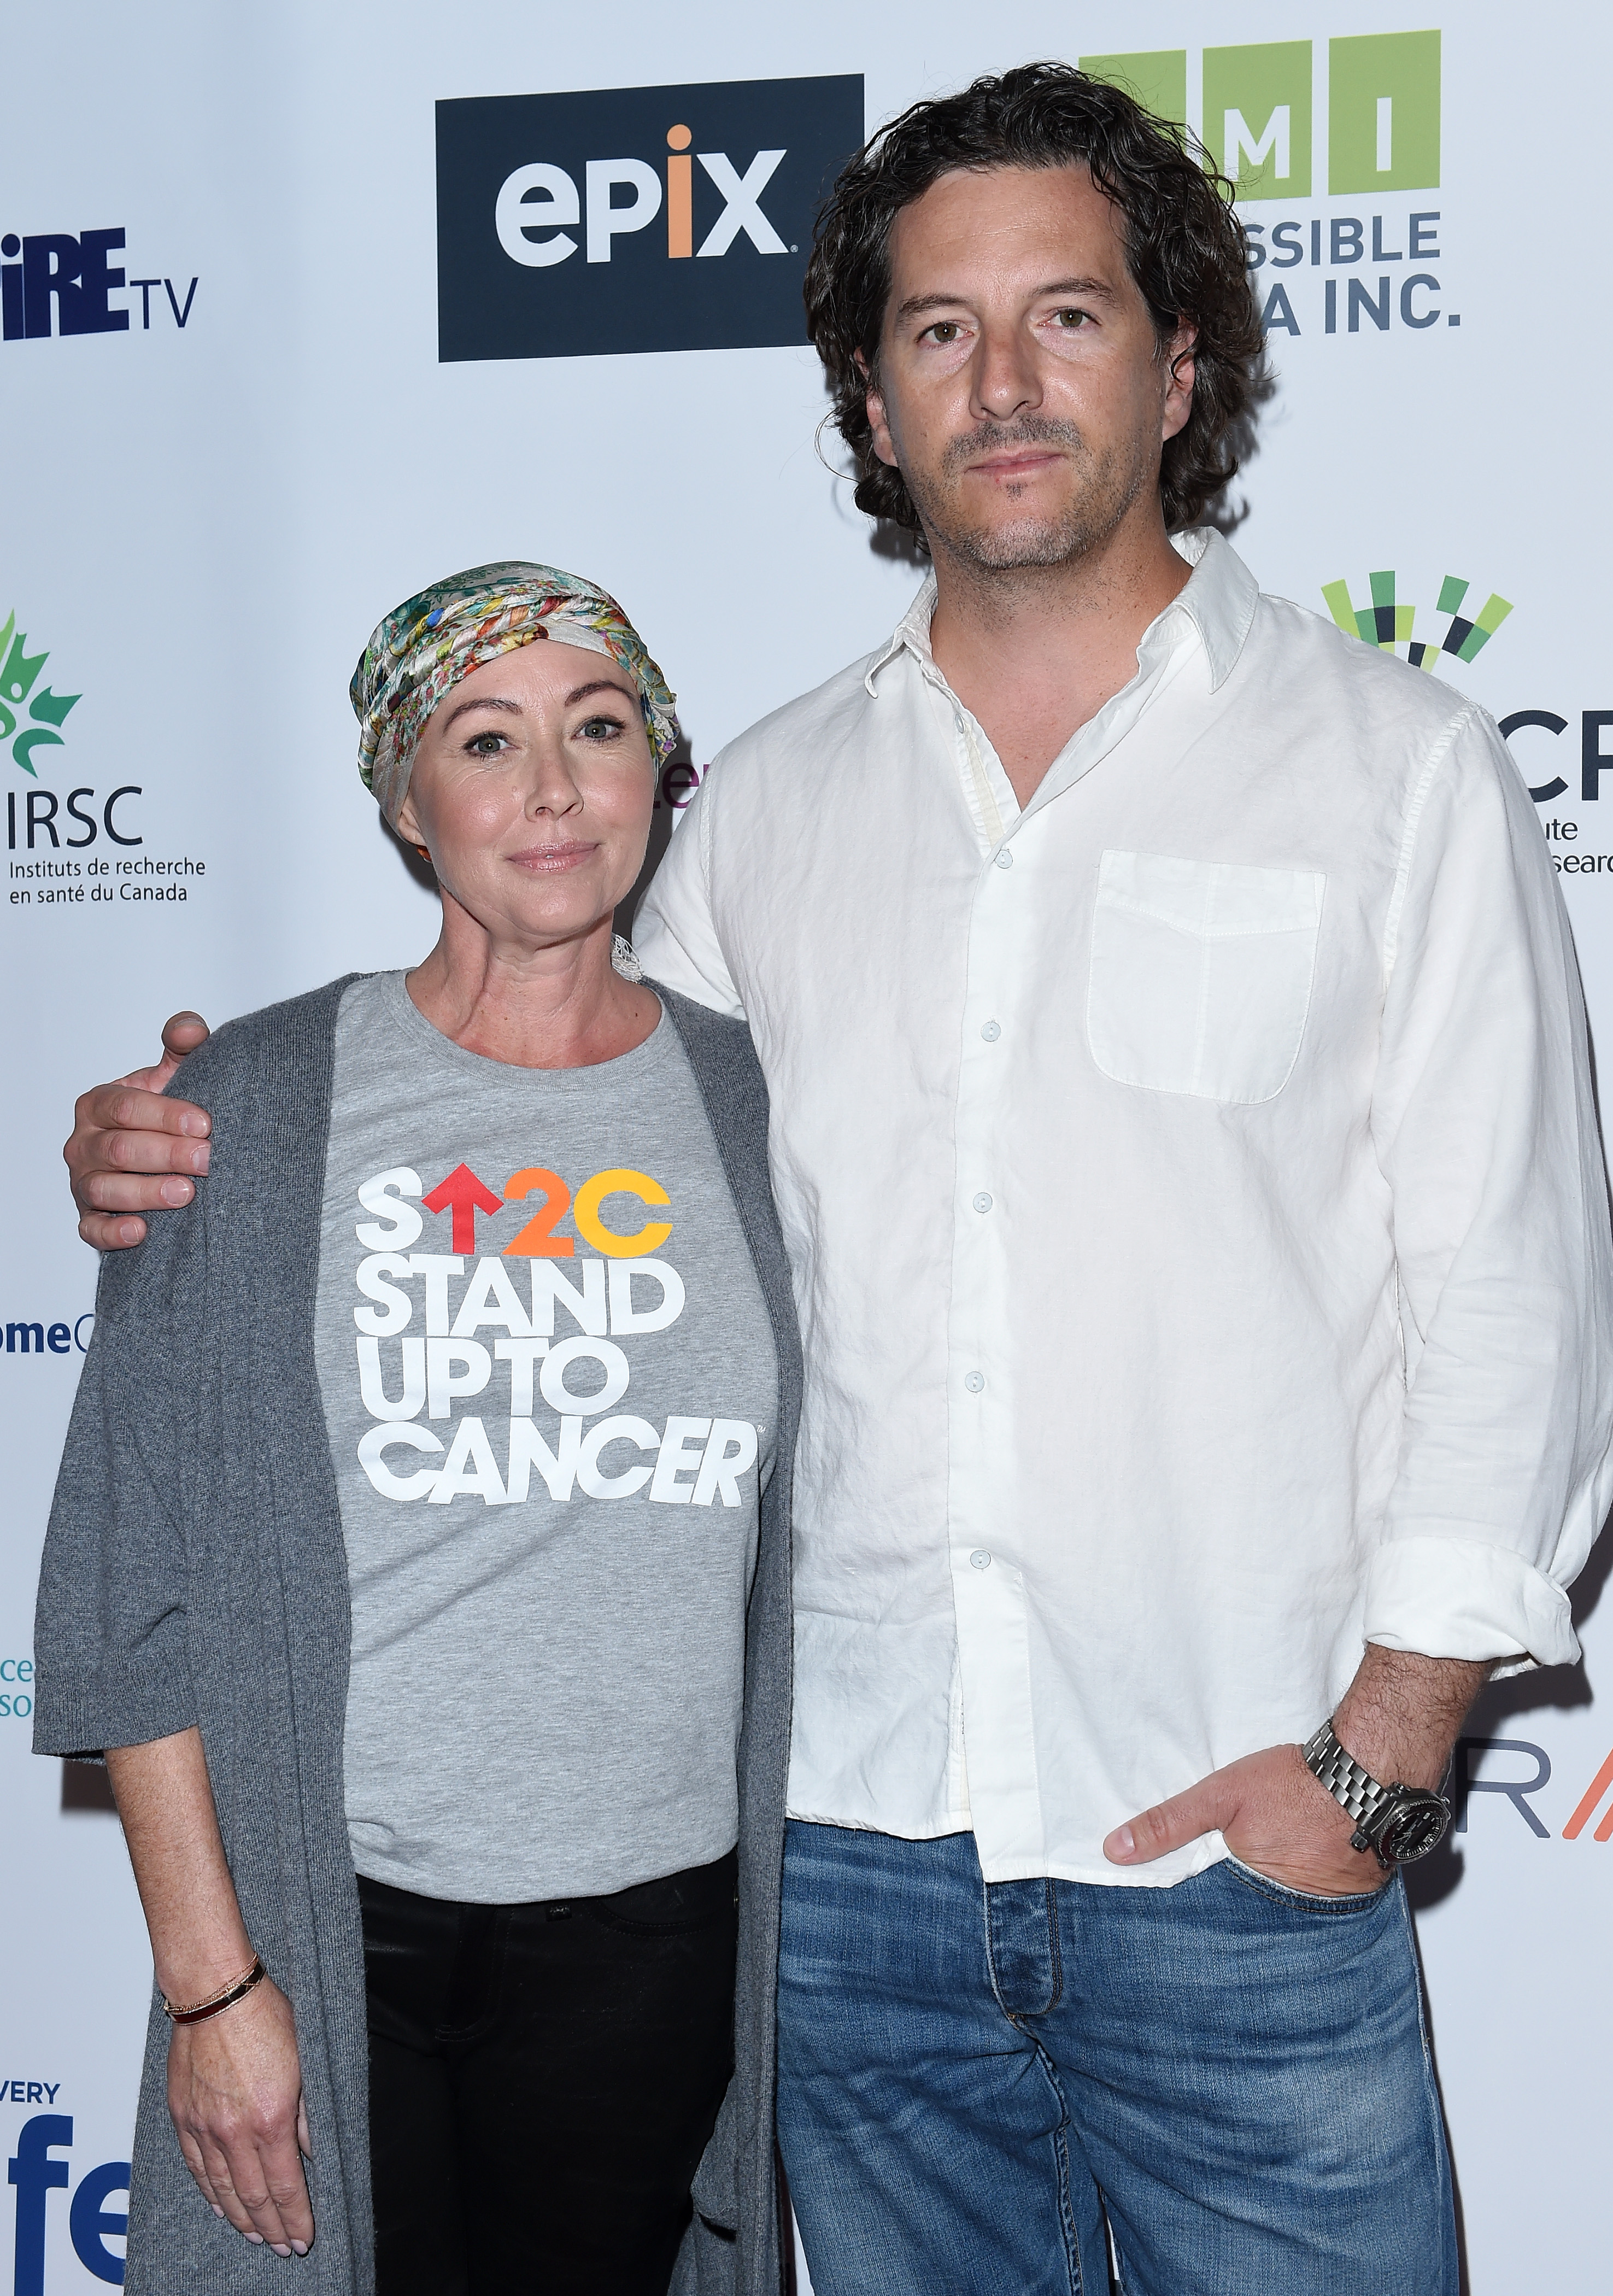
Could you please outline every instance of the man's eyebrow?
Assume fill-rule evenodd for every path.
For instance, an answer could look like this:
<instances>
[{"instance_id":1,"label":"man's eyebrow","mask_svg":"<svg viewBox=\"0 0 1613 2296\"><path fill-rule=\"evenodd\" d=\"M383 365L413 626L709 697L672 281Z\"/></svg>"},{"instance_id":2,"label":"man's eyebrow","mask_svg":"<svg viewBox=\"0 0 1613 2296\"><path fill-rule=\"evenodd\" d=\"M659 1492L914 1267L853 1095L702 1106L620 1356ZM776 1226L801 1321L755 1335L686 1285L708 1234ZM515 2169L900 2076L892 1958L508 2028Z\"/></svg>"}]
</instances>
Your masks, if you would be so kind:
<instances>
[{"instance_id":1,"label":"man's eyebrow","mask_svg":"<svg viewBox=\"0 0 1613 2296\"><path fill-rule=\"evenodd\" d=\"M1118 299L1117 291L1104 281L1090 277L1077 277L1049 282L1036 288L1032 297L1033 301L1050 295L1077 295L1113 304ZM962 293L933 292L907 298L897 308L894 316L900 323L938 309L954 308L970 299Z\"/></svg>"}]
</instances>

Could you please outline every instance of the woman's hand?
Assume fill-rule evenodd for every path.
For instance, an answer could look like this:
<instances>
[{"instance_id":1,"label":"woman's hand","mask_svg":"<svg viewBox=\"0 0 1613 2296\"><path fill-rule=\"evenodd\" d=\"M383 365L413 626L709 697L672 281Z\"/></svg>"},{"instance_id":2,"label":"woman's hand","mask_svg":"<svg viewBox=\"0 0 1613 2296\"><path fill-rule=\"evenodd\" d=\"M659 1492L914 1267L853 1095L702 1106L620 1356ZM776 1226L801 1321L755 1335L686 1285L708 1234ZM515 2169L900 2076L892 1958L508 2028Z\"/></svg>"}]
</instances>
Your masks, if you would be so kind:
<instances>
[{"instance_id":1,"label":"woman's hand","mask_svg":"<svg viewBox=\"0 0 1613 2296\"><path fill-rule=\"evenodd\" d=\"M186 2163L210 2204L250 2240L285 2255L306 2252L315 2234L302 2160L310 2151L292 2010L284 1994L266 1976L228 2010L172 2030L167 2069L169 2109ZM201 1732L193 1726L166 1737L107 1751L107 1762L151 1938L156 1979L168 2000L198 2005L212 1998L254 1961L220 1836Z\"/></svg>"},{"instance_id":2,"label":"woman's hand","mask_svg":"<svg viewBox=\"0 0 1613 2296\"><path fill-rule=\"evenodd\" d=\"M266 1977L233 2007L195 2024L173 2028L167 2074L169 2109L187 2164L210 2204L250 2242L269 2244L278 2255L306 2254L314 2236L314 2223L302 2161L310 2150L292 2013L285 1996Z\"/></svg>"}]
</instances>

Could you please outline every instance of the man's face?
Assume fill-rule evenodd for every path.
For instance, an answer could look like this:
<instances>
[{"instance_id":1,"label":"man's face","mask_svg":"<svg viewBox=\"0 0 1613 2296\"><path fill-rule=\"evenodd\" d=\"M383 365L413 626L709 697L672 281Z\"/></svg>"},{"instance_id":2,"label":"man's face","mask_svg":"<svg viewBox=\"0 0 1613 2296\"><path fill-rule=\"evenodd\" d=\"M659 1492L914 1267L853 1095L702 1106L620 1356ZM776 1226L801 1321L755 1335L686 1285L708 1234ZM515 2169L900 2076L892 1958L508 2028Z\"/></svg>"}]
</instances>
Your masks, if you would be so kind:
<instances>
[{"instance_id":1,"label":"man's face","mask_svg":"<svg viewBox=\"0 0 1613 2296\"><path fill-rule=\"evenodd\" d=\"M1158 476L1161 445L1187 422L1191 390L1191 329L1160 352L1150 314L1126 266L1121 217L1080 167L948 173L897 217L891 236L891 283L869 410L876 454L900 469L934 548L985 570L1058 565L1083 556L1109 537L1130 513L1158 521Z\"/></svg>"}]
</instances>

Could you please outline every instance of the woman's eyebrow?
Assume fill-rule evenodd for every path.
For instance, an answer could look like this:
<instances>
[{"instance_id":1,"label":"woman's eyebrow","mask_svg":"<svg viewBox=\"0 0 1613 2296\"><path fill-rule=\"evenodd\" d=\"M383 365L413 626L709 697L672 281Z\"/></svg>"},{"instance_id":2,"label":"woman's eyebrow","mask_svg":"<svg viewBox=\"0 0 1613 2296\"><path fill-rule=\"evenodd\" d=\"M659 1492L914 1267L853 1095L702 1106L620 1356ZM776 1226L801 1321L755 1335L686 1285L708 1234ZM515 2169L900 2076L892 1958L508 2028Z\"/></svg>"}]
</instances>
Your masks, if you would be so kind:
<instances>
[{"instance_id":1,"label":"woman's eyebrow","mask_svg":"<svg viewBox=\"0 0 1613 2296\"><path fill-rule=\"evenodd\" d=\"M445 733L465 713L479 709L488 709L516 715L523 714L521 704L512 698L487 695L467 697L451 709L442 724ZM635 698L633 690L610 678L601 678L584 683L565 694L563 706L569 708L594 694L605 692L616 693L629 701Z\"/></svg>"},{"instance_id":2,"label":"woman's eyebrow","mask_svg":"<svg viewBox=\"0 0 1613 2296\"><path fill-rule=\"evenodd\" d=\"M627 699L635 699L632 691L614 679L602 678L583 684L566 694L564 706L570 707L594 694L603 692L615 693Z\"/></svg>"},{"instance_id":3,"label":"woman's eyebrow","mask_svg":"<svg viewBox=\"0 0 1613 2296\"><path fill-rule=\"evenodd\" d=\"M518 715L522 714L520 704L513 699L493 696L471 696L463 700L452 709L444 722L444 731L449 728L466 712L480 709L488 709Z\"/></svg>"}]
</instances>

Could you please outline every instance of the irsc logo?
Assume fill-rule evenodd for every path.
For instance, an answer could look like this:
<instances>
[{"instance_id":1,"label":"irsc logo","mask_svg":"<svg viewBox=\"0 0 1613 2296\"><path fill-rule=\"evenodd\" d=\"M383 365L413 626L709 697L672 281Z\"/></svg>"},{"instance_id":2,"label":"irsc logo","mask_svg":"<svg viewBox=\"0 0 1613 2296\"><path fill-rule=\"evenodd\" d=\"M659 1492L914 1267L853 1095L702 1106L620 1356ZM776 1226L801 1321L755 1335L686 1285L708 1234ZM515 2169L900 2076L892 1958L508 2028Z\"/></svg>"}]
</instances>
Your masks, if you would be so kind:
<instances>
[{"instance_id":1,"label":"irsc logo","mask_svg":"<svg viewBox=\"0 0 1613 2296\"><path fill-rule=\"evenodd\" d=\"M42 785L6 791L6 850L59 849L63 841L75 849L91 846L102 835L115 846L133 848L143 842L123 808L143 793L141 785L123 784L96 801L97 791L87 783L69 791L65 801L67 819L61 818L62 801L57 791ZM50 657L48 649L28 652L29 633L18 630L14 609L0 629L0 742L32 783L39 784L38 751L65 745L62 727L82 694L59 694L38 680ZM12 893L11 902L32 905L33 896ZM9 870L12 877L28 873L12 863Z\"/></svg>"},{"instance_id":2,"label":"irsc logo","mask_svg":"<svg viewBox=\"0 0 1613 2296\"><path fill-rule=\"evenodd\" d=\"M56 695L48 685L35 694L36 682L49 656L47 649L29 657L26 651L27 635L17 631L14 609L0 631L0 742L11 742L12 758L30 777L38 778L31 753L39 747L61 745L64 737L59 730L81 694ZM29 701L29 718L34 722L19 733L17 714L25 701Z\"/></svg>"},{"instance_id":3,"label":"irsc logo","mask_svg":"<svg viewBox=\"0 0 1613 2296\"><path fill-rule=\"evenodd\" d=\"M806 340L800 290L816 208L841 165L864 142L863 79L847 76L446 101L437 104L439 360L452 361L798 344Z\"/></svg>"}]
</instances>

